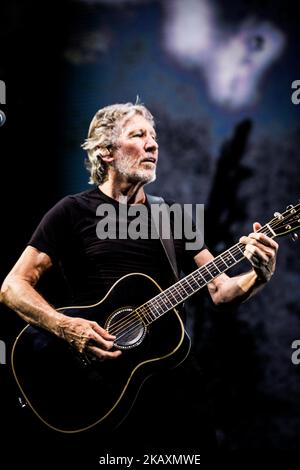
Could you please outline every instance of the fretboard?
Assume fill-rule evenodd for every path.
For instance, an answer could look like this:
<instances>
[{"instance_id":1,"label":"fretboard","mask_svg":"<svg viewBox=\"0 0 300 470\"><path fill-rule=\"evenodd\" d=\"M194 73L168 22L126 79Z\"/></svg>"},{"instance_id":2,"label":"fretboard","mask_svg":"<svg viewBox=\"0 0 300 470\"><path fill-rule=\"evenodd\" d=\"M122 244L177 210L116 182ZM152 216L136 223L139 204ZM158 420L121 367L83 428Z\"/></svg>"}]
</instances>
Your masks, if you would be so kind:
<instances>
[{"instance_id":1,"label":"fretboard","mask_svg":"<svg viewBox=\"0 0 300 470\"><path fill-rule=\"evenodd\" d=\"M245 258L244 254L245 244L238 243L233 246L224 252L180 280L135 310L143 319L146 326L150 324L164 314L182 303L221 274L225 272ZM265 225L258 231L273 238L274 234L269 225Z\"/></svg>"}]
</instances>

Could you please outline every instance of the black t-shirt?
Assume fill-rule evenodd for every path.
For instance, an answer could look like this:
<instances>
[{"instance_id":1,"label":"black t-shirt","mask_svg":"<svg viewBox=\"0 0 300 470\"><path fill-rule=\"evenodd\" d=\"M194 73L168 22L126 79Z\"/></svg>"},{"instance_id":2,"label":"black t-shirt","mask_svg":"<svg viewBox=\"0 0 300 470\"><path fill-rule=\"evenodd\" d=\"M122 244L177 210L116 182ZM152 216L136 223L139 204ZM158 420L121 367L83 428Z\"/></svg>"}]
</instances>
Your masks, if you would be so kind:
<instances>
[{"instance_id":1,"label":"black t-shirt","mask_svg":"<svg viewBox=\"0 0 300 470\"><path fill-rule=\"evenodd\" d=\"M130 206L120 203L104 194L97 187L78 194L66 196L47 212L36 229L28 244L49 255L53 263L60 264L70 287L75 304L90 303L100 300L117 279L129 273L136 272L144 273L150 276L164 289L173 283L174 279L170 265L159 239L120 239L117 223L116 238L102 239L97 234L97 228L99 223L105 216L108 221L108 214L102 215L97 215L97 209L100 205L109 204L116 214L114 222L118 222ZM175 250L178 270L187 273L197 268L193 258L199 250L186 250L186 241L184 233L182 239L174 239ZM150 209L147 216L142 219L141 224L147 224L150 228ZM126 228L133 220L133 216L128 216ZM174 221L171 215L171 227L173 232ZM119 217L120 206L123 214Z\"/></svg>"}]
</instances>

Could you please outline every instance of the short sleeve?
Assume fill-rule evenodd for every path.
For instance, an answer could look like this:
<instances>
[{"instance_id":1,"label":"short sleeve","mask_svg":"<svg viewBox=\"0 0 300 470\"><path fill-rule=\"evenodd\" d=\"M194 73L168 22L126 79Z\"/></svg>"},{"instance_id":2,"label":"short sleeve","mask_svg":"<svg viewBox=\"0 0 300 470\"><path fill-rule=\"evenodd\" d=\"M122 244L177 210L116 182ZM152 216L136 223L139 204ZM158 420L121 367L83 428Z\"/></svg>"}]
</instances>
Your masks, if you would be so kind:
<instances>
[{"instance_id":1,"label":"short sleeve","mask_svg":"<svg viewBox=\"0 0 300 470\"><path fill-rule=\"evenodd\" d=\"M197 268L194 258L199 252L207 248L204 239L204 209L203 205L185 204L180 204L173 201L167 201L167 203L170 208L170 215L172 230L178 265L186 275Z\"/></svg>"},{"instance_id":2,"label":"short sleeve","mask_svg":"<svg viewBox=\"0 0 300 470\"><path fill-rule=\"evenodd\" d=\"M183 214L184 212L183 227L185 250L189 256L193 258L201 251L207 248L205 244L204 237L204 213L202 205L198 205L194 213L192 213L192 204L188 204L184 206Z\"/></svg>"},{"instance_id":3,"label":"short sleeve","mask_svg":"<svg viewBox=\"0 0 300 470\"><path fill-rule=\"evenodd\" d=\"M68 196L61 200L46 213L37 227L27 245L33 246L40 251L46 253L51 258L52 262L58 262L62 257L65 252L67 247L70 242L71 232L71 206L72 202L71 198Z\"/></svg>"}]
</instances>

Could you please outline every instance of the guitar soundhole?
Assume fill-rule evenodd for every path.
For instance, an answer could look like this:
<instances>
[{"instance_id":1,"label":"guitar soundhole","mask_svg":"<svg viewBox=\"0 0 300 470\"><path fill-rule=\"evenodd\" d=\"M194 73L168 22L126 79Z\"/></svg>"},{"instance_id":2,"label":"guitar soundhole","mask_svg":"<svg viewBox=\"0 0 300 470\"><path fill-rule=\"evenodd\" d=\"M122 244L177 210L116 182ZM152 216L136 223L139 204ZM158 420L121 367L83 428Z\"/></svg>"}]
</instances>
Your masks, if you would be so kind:
<instances>
[{"instance_id":1,"label":"guitar soundhole","mask_svg":"<svg viewBox=\"0 0 300 470\"><path fill-rule=\"evenodd\" d=\"M129 307L124 307L114 312L108 319L105 326L108 332L116 336L116 339L114 343L115 347L121 349L128 349L133 348L139 345L143 340L147 331L145 326L139 316L135 313L133 308Z\"/></svg>"}]
</instances>

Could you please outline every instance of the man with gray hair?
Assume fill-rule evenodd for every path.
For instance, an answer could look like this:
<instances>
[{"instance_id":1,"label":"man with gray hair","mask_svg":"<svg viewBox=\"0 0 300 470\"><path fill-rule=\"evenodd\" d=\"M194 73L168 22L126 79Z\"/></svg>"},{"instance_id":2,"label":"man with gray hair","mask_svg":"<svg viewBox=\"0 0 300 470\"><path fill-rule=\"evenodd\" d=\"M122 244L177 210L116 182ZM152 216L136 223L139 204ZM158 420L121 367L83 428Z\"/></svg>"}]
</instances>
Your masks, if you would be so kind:
<instances>
[{"instance_id":1,"label":"man with gray hair","mask_svg":"<svg viewBox=\"0 0 300 470\"><path fill-rule=\"evenodd\" d=\"M123 352L114 345L115 337L97 323L86 318L72 317L63 312L58 311L37 291L36 286L42 275L54 265L61 265L71 289L73 305L90 305L98 300L122 277L134 272L143 273L155 280L164 290L175 281L170 264L159 240L150 237L139 239L121 236L115 238L99 237L97 210L100 205L107 204L114 208L117 219L121 209L150 207L147 195L144 190L145 185L155 180L158 157L158 146L153 117L147 108L140 104L124 103L104 107L97 112L91 122L87 138L83 146L88 155L87 166L90 173L90 182L96 187L78 194L67 196L60 201L45 215L19 259L3 283L1 290L1 301L17 312L26 322L44 329L67 342L81 354L87 354L95 360L118 360ZM270 280L275 268L277 243L266 235L257 232L260 227L260 223L255 223L251 235L240 238L245 247L245 255L253 266L252 270L240 276L230 277L223 273L208 283L208 292L216 305L226 302L242 302L255 293ZM182 239L173 239L178 271L188 273L214 259L205 245L199 250L186 250L184 235ZM151 434L153 439L162 435L157 428L164 429L171 436L172 421L169 425L163 415L168 407L174 412L173 400L177 390L169 390L161 406L148 410L147 419L153 421L146 423L149 439L150 429L156 428L156 432ZM181 443L185 437L186 427L191 417L182 406L183 400L187 403L192 389L188 388L185 396L178 397L182 404L176 409L177 427L182 426ZM193 440L202 448L205 441L205 431ZM171 376L166 375L166 383L172 383ZM137 427L138 433L142 437L141 427ZM131 422L130 433L136 426ZM128 224L132 223L132 217L128 217Z\"/></svg>"}]
</instances>

